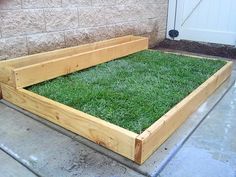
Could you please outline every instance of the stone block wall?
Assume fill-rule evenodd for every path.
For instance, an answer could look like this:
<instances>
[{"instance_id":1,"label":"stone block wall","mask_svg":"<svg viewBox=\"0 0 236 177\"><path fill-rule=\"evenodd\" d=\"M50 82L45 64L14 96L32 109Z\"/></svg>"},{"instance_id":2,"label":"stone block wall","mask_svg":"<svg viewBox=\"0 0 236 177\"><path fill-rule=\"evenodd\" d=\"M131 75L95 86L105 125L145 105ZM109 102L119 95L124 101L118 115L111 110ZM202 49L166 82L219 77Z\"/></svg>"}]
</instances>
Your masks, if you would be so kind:
<instances>
[{"instance_id":1,"label":"stone block wall","mask_svg":"<svg viewBox=\"0 0 236 177\"><path fill-rule=\"evenodd\" d=\"M150 44L154 45L165 38L167 16L168 0L6 0L6 2L0 5L0 59L7 59L56 49L78 45L111 38L130 34L146 36L150 37Z\"/></svg>"}]
</instances>

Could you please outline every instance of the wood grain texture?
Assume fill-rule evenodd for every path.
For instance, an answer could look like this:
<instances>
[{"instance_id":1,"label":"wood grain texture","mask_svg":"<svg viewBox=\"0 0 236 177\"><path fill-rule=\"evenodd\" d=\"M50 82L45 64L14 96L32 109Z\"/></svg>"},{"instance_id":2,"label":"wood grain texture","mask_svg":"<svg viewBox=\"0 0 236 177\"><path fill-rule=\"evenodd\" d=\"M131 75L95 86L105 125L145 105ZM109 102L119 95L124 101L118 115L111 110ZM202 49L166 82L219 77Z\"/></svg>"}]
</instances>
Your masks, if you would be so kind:
<instances>
[{"instance_id":1,"label":"wood grain texture","mask_svg":"<svg viewBox=\"0 0 236 177\"><path fill-rule=\"evenodd\" d=\"M230 76L232 70L233 62L228 62L228 63L201 85L189 95L169 111L157 121L141 134L136 138L136 142L135 163L142 164L174 131L193 113L211 94Z\"/></svg>"},{"instance_id":2,"label":"wood grain texture","mask_svg":"<svg viewBox=\"0 0 236 177\"><path fill-rule=\"evenodd\" d=\"M129 35L127 36L126 36L110 39L93 43L72 47L46 52L36 54L27 56L25 56L9 60L6 61L7 65L12 67L14 68L18 68L30 65L35 64L42 62L64 57L69 56L75 55L81 53L87 52L89 51L98 49L106 47L113 45L121 44L122 43L132 41L130 40L136 37L134 36Z\"/></svg>"},{"instance_id":3,"label":"wood grain texture","mask_svg":"<svg viewBox=\"0 0 236 177\"><path fill-rule=\"evenodd\" d=\"M5 61L4 62L0 62L0 82L14 87L16 86L15 84L15 80L13 70L13 68L7 65Z\"/></svg>"},{"instance_id":4,"label":"wood grain texture","mask_svg":"<svg viewBox=\"0 0 236 177\"><path fill-rule=\"evenodd\" d=\"M56 59L65 58L69 58L72 56L78 55L82 53L85 53L90 51L97 50L111 46L113 46L121 44L135 40L140 39L140 37L129 35L125 36L97 42L89 44L62 49L60 49L52 51L26 56L21 57L9 60L0 61L0 82L4 83L11 86L16 87L16 77L14 77L18 74L13 71L13 70L28 66L46 62L53 61L53 63ZM32 76L35 76L33 72L28 74Z\"/></svg>"},{"instance_id":5,"label":"wood grain texture","mask_svg":"<svg viewBox=\"0 0 236 177\"><path fill-rule=\"evenodd\" d=\"M148 48L148 39L141 37L140 38L123 43L95 50L94 50L76 55L66 57L58 59L42 62L35 64L15 69L14 70L14 74L16 81L16 87L21 88L36 84L41 82L47 80L71 73L77 71L84 69L106 62L122 57L126 56L133 53L144 50Z\"/></svg>"},{"instance_id":6,"label":"wood grain texture","mask_svg":"<svg viewBox=\"0 0 236 177\"><path fill-rule=\"evenodd\" d=\"M2 99L2 94L1 83L0 84L0 99Z\"/></svg>"},{"instance_id":7,"label":"wood grain texture","mask_svg":"<svg viewBox=\"0 0 236 177\"><path fill-rule=\"evenodd\" d=\"M3 98L8 101L22 108L27 110L48 120L88 139L113 151L130 159L134 161L135 138L139 135L122 128L92 116L67 106L51 100L24 89L16 89L6 85L2 83L2 88Z\"/></svg>"}]
</instances>

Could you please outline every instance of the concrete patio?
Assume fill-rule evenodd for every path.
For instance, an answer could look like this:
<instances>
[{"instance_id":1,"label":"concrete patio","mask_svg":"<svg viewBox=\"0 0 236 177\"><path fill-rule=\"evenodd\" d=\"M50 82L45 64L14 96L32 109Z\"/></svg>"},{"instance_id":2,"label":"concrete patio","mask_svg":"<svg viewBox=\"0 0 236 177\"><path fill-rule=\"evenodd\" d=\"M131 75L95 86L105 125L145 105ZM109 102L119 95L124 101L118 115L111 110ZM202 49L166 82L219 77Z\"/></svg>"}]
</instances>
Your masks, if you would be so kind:
<instances>
[{"instance_id":1,"label":"concrete patio","mask_svg":"<svg viewBox=\"0 0 236 177\"><path fill-rule=\"evenodd\" d=\"M21 109L14 106L1 99L0 106L0 177L29 177L33 176L54 177L70 177L74 176L99 177L127 177L145 176L174 177L208 177L213 176L226 177L236 177L236 143L235 139L236 129L236 85L235 81L236 75L236 69L234 66L233 76L229 79L194 113L190 117L145 163L141 167L132 162L81 137Z\"/></svg>"}]
</instances>

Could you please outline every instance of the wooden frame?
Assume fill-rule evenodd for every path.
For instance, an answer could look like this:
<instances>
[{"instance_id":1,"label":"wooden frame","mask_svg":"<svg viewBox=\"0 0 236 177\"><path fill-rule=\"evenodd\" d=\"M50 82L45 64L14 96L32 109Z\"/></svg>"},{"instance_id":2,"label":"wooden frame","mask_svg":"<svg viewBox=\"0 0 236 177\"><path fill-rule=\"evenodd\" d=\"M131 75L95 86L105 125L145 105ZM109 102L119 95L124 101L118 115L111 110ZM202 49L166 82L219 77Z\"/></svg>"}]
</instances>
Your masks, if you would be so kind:
<instances>
[{"instance_id":1,"label":"wooden frame","mask_svg":"<svg viewBox=\"0 0 236 177\"><path fill-rule=\"evenodd\" d=\"M0 85L0 99L2 99L2 95L1 84Z\"/></svg>"},{"instance_id":2,"label":"wooden frame","mask_svg":"<svg viewBox=\"0 0 236 177\"><path fill-rule=\"evenodd\" d=\"M49 52L2 62L0 64L0 79L3 98L8 101L18 106L42 117L109 149L139 164L143 163L189 116L193 112L206 100L208 96L214 92L230 75L232 70L232 62L229 62L200 86L163 116L141 134L137 134L93 116L54 101L24 89L24 87L76 71L86 68L140 51L148 48L148 38L131 36L126 36L91 44Z\"/></svg>"},{"instance_id":3,"label":"wooden frame","mask_svg":"<svg viewBox=\"0 0 236 177\"><path fill-rule=\"evenodd\" d=\"M74 72L80 70L106 62L110 61L117 58L125 56L148 48L148 42L147 38L142 37L130 36L127 36L108 40L86 45L64 49L54 51L20 58L1 62L0 69L0 81L8 85L12 86L16 88L21 88L36 84L41 82L47 80Z\"/></svg>"}]
</instances>

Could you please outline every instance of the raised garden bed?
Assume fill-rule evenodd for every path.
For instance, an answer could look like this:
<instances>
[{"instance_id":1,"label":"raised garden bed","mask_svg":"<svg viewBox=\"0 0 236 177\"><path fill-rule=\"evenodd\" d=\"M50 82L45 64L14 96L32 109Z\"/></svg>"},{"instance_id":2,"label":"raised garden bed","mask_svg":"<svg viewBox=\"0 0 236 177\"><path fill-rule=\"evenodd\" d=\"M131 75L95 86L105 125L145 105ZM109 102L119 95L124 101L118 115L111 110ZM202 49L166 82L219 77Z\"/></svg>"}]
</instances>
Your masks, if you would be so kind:
<instances>
[{"instance_id":1,"label":"raised garden bed","mask_svg":"<svg viewBox=\"0 0 236 177\"><path fill-rule=\"evenodd\" d=\"M0 66L0 76L3 98L8 101L47 119L92 141L141 164L163 143L208 96L229 77L232 69L232 62L202 59L163 53L147 50L148 42L146 38L130 36L126 36L88 45L64 49L2 62ZM110 61L118 58L119 60Z\"/></svg>"}]
</instances>

